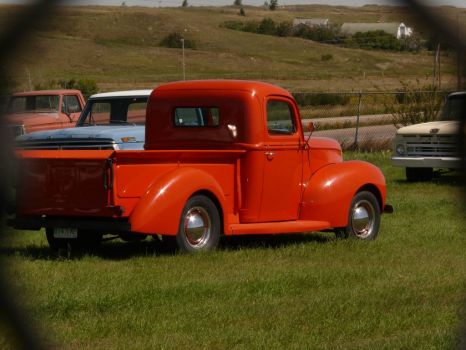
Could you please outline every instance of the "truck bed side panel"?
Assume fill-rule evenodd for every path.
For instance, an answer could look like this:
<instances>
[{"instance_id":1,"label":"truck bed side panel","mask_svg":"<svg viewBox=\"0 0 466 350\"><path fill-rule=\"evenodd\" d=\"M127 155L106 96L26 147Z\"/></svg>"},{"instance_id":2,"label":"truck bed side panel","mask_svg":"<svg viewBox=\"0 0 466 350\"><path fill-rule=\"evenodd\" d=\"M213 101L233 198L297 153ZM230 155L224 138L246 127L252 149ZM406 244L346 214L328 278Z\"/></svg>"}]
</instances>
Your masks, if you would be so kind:
<instances>
[{"instance_id":1,"label":"truck bed side panel","mask_svg":"<svg viewBox=\"0 0 466 350\"><path fill-rule=\"evenodd\" d=\"M187 201L194 193L201 192L209 194L218 202L220 214L224 216L225 227L229 227L226 223L237 222L237 218L240 199L237 176L238 158L244 153L240 151L225 151L221 152L211 151L198 151L194 152L184 151L145 151L131 153L117 152L115 174L115 204L125 208L123 215L128 216L133 230L138 232L149 233L176 234L182 209Z\"/></svg>"}]
</instances>

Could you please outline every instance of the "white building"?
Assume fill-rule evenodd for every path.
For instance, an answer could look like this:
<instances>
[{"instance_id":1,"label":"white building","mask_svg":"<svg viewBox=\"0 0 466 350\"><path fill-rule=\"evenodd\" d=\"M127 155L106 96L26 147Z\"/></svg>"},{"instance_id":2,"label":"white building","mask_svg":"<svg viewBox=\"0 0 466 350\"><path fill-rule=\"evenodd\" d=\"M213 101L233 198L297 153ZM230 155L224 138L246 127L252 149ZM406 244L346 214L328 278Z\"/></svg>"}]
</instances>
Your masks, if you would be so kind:
<instances>
[{"instance_id":1,"label":"white building","mask_svg":"<svg viewBox=\"0 0 466 350\"><path fill-rule=\"evenodd\" d=\"M387 33L391 34L398 39L409 37L413 34L413 30L411 27L407 27L404 23L344 23L341 28L341 33L347 36L356 34L358 32L367 32L371 31L382 30Z\"/></svg>"}]
</instances>

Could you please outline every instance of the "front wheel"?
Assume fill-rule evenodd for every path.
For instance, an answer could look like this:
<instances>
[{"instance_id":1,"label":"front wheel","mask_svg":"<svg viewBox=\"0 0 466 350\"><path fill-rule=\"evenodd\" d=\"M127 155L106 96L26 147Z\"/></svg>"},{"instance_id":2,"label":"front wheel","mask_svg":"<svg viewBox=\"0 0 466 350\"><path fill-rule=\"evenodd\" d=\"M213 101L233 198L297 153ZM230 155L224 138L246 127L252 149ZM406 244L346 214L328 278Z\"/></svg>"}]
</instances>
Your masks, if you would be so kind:
<instances>
[{"instance_id":1,"label":"front wheel","mask_svg":"<svg viewBox=\"0 0 466 350\"><path fill-rule=\"evenodd\" d=\"M216 206L211 199L203 195L197 195L190 198L186 203L181 215L178 233L176 236L176 242L180 251L187 252L209 251L215 249L219 243L221 227L220 226L220 218L218 210Z\"/></svg>"},{"instance_id":2,"label":"front wheel","mask_svg":"<svg viewBox=\"0 0 466 350\"><path fill-rule=\"evenodd\" d=\"M380 226L381 215L379 203L373 193L366 191L362 191L355 195L351 203L348 220L348 226L344 228L340 228L335 231L337 237L340 238L352 237L363 240L374 240L378 234Z\"/></svg>"}]
</instances>

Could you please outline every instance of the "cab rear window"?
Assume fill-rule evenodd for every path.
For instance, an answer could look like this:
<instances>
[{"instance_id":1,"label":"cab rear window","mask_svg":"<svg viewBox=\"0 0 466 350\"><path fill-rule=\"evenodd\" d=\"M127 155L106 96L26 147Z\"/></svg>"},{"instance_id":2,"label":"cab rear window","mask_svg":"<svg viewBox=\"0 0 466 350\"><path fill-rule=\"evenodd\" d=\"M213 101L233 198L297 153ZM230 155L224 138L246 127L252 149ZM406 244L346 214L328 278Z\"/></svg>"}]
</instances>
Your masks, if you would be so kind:
<instances>
[{"instance_id":1,"label":"cab rear window","mask_svg":"<svg viewBox=\"0 0 466 350\"><path fill-rule=\"evenodd\" d=\"M219 108L215 107L178 107L174 109L173 118L175 127L215 127L219 125L219 119L220 117Z\"/></svg>"}]
</instances>

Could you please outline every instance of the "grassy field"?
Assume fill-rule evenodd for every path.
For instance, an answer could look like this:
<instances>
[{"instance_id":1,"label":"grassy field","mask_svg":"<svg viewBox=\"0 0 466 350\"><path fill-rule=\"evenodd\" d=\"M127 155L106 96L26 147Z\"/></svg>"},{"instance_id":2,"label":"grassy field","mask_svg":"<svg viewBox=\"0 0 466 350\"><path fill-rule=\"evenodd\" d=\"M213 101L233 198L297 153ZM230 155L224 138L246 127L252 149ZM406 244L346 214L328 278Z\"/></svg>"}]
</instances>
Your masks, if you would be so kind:
<instances>
[{"instance_id":1,"label":"grassy field","mask_svg":"<svg viewBox=\"0 0 466 350\"><path fill-rule=\"evenodd\" d=\"M348 153L346 157L367 160L380 166L386 175L388 184L388 201L395 206L395 214L383 216L380 236L376 241L367 243L350 240L337 240L330 234L319 233L293 236L225 240L217 252L197 255L173 255L160 252L152 241L131 244L115 241L105 243L99 252L70 260L57 259L49 254L43 234L32 232L8 232L1 253L10 276L9 280L21 303L42 332L45 341L53 347L72 349L125 349L130 348L163 349L456 349L465 290L466 266L464 251L463 193L457 177L445 176L428 183L408 184L401 169L392 168L389 164L389 152L372 154ZM0 349L9 346L4 332L0 342Z\"/></svg>"},{"instance_id":2,"label":"grassy field","mask_svg":"<svg viewBox=\"0 0 466 350\"><path fill-rule=\"evenodd\" d=\"M182 50L160 47L160 41L171 32L180 32L187 39L196 41L196 50L186 49L186 79L224 78L265 80L295 91L334 91L393 90L401 85L401 81L430 83L432 71L432 53L424 52L418 53L372 51L340 47L297 38L281 38L272 36L241 32L221 27L222 22L233 20L260 20L269 17L276 21L292 20L297 17L330 18L333 24L349 21L397 21L407 23L427 37L424 29L412 12L404 8L376 6L367 6L360 8L320 6L308 6L286 7L273 12L254 7L246 7L247 17L238 16L238 8L230 7L171 8L97 7L62 7L50 20L47 27L37 32L25 47L22 55L17 56L9 72L18 85L18 89L27 89L32 85L52 79L88 78L97 81L101 90L129 88L151 88L163 82L182 79ZM442 57L442 75L444 87L455 86L455 56L451 54ZM17 9L10 6L0 6L0 28L17 14ZM437 12L460 18L466 18L466 9L441 8ZM330 55L331 59L323 60L324 55Z\"/></svg>"}]
</instances>

